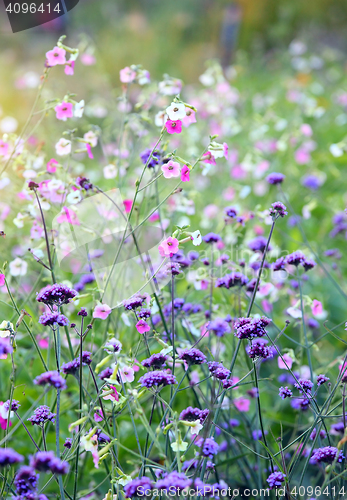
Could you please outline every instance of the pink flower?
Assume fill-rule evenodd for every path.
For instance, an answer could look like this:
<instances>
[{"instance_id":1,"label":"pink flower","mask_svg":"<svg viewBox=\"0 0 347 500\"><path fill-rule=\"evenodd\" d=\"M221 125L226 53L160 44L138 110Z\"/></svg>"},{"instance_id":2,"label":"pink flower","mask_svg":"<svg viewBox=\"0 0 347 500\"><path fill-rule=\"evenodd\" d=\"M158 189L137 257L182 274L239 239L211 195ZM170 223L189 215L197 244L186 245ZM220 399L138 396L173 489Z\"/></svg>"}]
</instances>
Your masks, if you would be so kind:
<instances>
[{"instance_id":1,"label":"pink flower","mask_svg":"<svg viewBox=\"0 0 347 500\"><path fill-rule=\"evenodd\" d=\"M246 398L242 397L240 397L236 399L235 398L234 403L236 408L241 412L248 412L250 408L250 400Z\"/></svg>"},{"instance_id":2,"label":"pink flower","mask_svg":"<svg viewBox=\"0 0 347 500\"><path fill-rule=\"evenodd\" d=\"M171 257L178 252L179 247L179 243L177 239L172 237L170 237L165 240L162 243L158 248L159 252L162 257Z\"/></svg>"},{"instance_id":3,"label":"pink flower","mask_svg":"<svg viewBox=\"0 0 347 500\"><path fill-rule=\"evenodd\" d=\"M162 165L161 169L165 178L169 178L178 177L180 174L180 166L178 162L175 162L171 160L169 162Z\"/></svg>"},{"instance_id":4,"label":"pink flower","mask_svg":"<svg viewBox=\"0 0 347 500\"><path fill-rule=\"evenodd\" d=\"M7 427L7 417L5 418L6 413L0 410L0 425L1 429L5 430ZM1 401L0 404L0 409L4 404L4 402ZM9 426L12 426L12 424L13 423L9 422Z\"/></svg>"},{"instance_id":5,"label":"pink flower","mask_svg":"<svg viewBox=\"0 0 347 500\"><path fill-rule=\"evenodd\" d=\"M182 168L181 173L181 180L182 182L186 182L190 181L190 170L188 166L186 165L185 164Z\"/></svg>"},{"instance_id":6,"label":"pink flower","mask_svg":"<svg viewBox=\"0 0 347 500\"><path fill-rule=\"evenodd\" d=\"M4 286L5 282L5 276L4 274L0 274L0 287Z\"/></svg>"},{"instance_id":7,"label":"pink flower","mask_svg":"<svg viewBox=\"0 0 347 500\"><path fill-rule=\"evenodd\" d=\"M65 64L66 62L66 51L63 49L56 46L52 50L47 52L46 55L47 61L47 65L51 67L53 66Z\"/></svg>"},{"instance_id":8,"label":"pink flower","mask_svg":"<svg viewBox=\"0 0 347 500\"><path fill-rule=\"evenodd\" d=\"M0 140L0 156L6 156L8 152L9 146L9 144L4 142L3 140Z\"/></svg>"},{"instance_id":9,"label":"pink flower","mask_svg":"<svg viewBox=\"0 0 347 500\"><path fill-rule=\"evenodd\" d=\"M111 386L104 388L106 389L102 394L102 396L104 400L111 400L112 402L119 401L119 396L115 386L109 385ZM109 394L103 395L106 392L110 391L111 390L113 391Z\"/></svg>"},{"instance_id":10,"label":"pink flower","mask_svg":"<svg viewBox=\"0 0 347 500\"><path fill-rule=\"evenodd\" d=\"M178 134L182 132L182 122L179 120L174 121L170 120L167 120L165 124L166 129L169 134L173 134L176 133Z\"/></svg>"},{"instance_id":11,"label":"pink flower","mask_svg":"<svg viewBox=\"0 0 347 500\"><path fill-rule=\"evenodd\" d=\"M57 222L60 223L67 222L72 225L80 225L80 221L79 221L76 213L74 210L67 208L69 207L64 206L61 213L57 218Z\"/></svg>"},{"instance_id":12,"label":"pink flower","mask_svg":"<svg viewBox=\"0 0 347 500\"><path fill-rule=\"evenodd\" d=\"M293 360L289 354L288 353L284 353L282 357L278 356L278 367L281 369L285 369L287 370L292 368Z\"/></svg>"},{"instance_id":13,"label":"pink flower","mask_svg":"<svg viewBox=\"0 0 347 500\"><path fill-rule=\"evenodd\" d=\"M70 76L74 74L74 71L75 61L68 61L66 63L64 71L66 75L70 75Z\"/></svg>"},{"instance_id":14,"label":"pink flower","mask_svg":"<svg viewBox=\"0 0 347 500\"><path fill-rule=\"evenodd\" d=\"M202 158L205 163L213 165L216 165L216 161L214 157L210 152L207 152L203 154Z\"/></svg>"},{"instance_id":15,"label":"pink flower","mask_svg":"<svg viewBox=\"0 0 347 500\"><path fill-rule=\"evenodd\" d=\"M196 122L195 112L190 108L186 107L186 115L182 120L183 125L186 127Z\"/></svg>"},{"instance_id":16,"label":"pink flower","mask_svg":"<svg viewBox=\"0 0 347 500\"><path fill-rule=\"evenodd\" d=\"M125 210L126 213L130 213L132 207L133 201L134 200L126 199L128 200L124 200L123 202Z\"/></svg>"},{"instance_id":17,"label":"pink flower","mask_svg":"<svg viewBox=\"0 0 347 500\"><path fill-rule=\"evenodd\" d=\"M107 304L100 304L95 307L93 314L93 318L96 318L104 320L111 314L112 310Z\"/></svg>"},{"instance_id":18,"label":"pink flower","mask_svg":"<svg viewBox=\"0 0 347 500\"><path fill-rule=\"evenodd\" d=\"M311 306L312 314L315 316L319 315L323 313L323 308L322 303L315 299L312 304Z\"/></svg>"},{"instance_id":19,"label":"pink flower","mask_svg":"<svg viewBox=\"0 0 347 500\"><path fill-rule=\"evenodd\" d=\"M68 103L64 101L60 104L59 104L54 108L56 112L56 118L60 120L65 121L68 119L66 118L72 118L73 116L73 107L72 103Z\"/></svg>"},{"instance_id":20,"label":"pink flower","mask_svg":"<svg viewBox=\"0 0 347 500\"><path fill-rule=\"evenodd\" d=\"M42 227L35 221L33 224L33 225L30 230L30 237L35 240L35 239L39 239L44 235L44 231Z\"/></svg>"},{"instance_id":21,"label":"pink flower","mask_svg":"<svg viewBox=\"0 0 347 500\"><path fill-rule=\"evenodd\" d=\"M159 220L160 219L159 212L158 211L154 212L149 218L150 223L151 222L155 222Z\"/></svg>"},{"instance_id":22,"label":"pink flower","mask_svg":"<svg viewBox=\"0 0 347 500\"><path fill-rule=\"evenodd\" d=\"M128 366L123 366L119 371L121 377L123 382L133 382L135 377L134 376L134 371L132 367Z\"/></svg>"},{"instance_id":23,"label":"pink flower","mask_svg":"<svg viewBox=\"0 0 347 500\"><path fill-rule=\"evenodd\" d=\"M302 124L300 128L301 133L306 136L309 137L311 137L313 133L311 126L308 124Z\"/></svg>"},{"instance_id":24,"label":"pink flower","mask_svg":"<svg viewBox=\"0 0 347 500\"><path fill-rule=\"evenodd\" d=\"M80 57L81 63L86 66L90 66L95 64L96 63L96 59L94 55L89 53L83 53Z\"/></svg>"},{"instance_id":25,"label":"pink flower","mask_svg":"<svg viewBox=\"0 0 347 500\"><path fill-rule=\"evenodd\" d=\"M90 159L94 159L93 153L92 152L91 147L89 143L86 143L86 147L88 155L88 156Z\"/></svg>"},{"instance_id":26,"label":"pink flower","mask_svg":"<svg viewBox=\"0 0 347 500\"><path fill-rule=\"evenodd\" d=\"M307 164L311 159L310 153L306 150L303 148L299 148L295 153L295 158L296 162L300 165Z\"/></svg>"},{"instance_id":27,"label":"pink flower","mask_svg":"<svg viewBox=\"0 0 347 500\"><path fill-rule=\"evenodd\" d=\"M43 338L39 335L37 335L36 339L38 344L41 349L48 349L49 345L49 343L48 339L44 338Z\"/></svg>"},{"instance_id":28,"label":"pink flower","mask_svg":"<svg viewBox=\"0 0 347 500\"><path fill-rule=\"evenodd\" d=\"M120 81L123 83L130 83L134 81L136 77L136 72L129 67L126 67L121 70L120 71Z\"/></svg>"},{"instance_id":29,"label":"pink flower","mask_svg":"<svg viewBox=\"0 0 347 500\"><path fill-rule=\"evenodd\" d=\"M94 421L96 422L100 422L104 420L104 419L103 415L102 410L96 410L96 412L94 414Z\"/></svg>"},{"instance_id":30,"label":"pink flower","mask_svg":"<svg viewBox=\"0 0 347 500\"><path fill-rule=\"evenodd\" d=\"M228 159L228 148L229 150L227 143L224 142L223 145L223 153L225 158Z\"/></svg>"},{"instance_id":31,"label":"pink flower","mask_svg":"<svg viewBox=\"0 0 347 500\"><path fill-rule=\"evenodd\" d=\"M58 161L53 158L52 159L48 161L46 166L47 168L47 172L51 173L55 173L57 169L56 165L58 165Z\"/></svg>"},{"instance_id":32,"label":"pink flower","mask_svg":"<svg viewBox=\"0 0 347 500\"><path fill-rule=\"evenodd\" d=\"M150 331L150 327L146 322L145 320L141 319L140 319L136 325L136 327L138 331L140 334L144 334L146 332Z\"/></svg>"}]
</instances>

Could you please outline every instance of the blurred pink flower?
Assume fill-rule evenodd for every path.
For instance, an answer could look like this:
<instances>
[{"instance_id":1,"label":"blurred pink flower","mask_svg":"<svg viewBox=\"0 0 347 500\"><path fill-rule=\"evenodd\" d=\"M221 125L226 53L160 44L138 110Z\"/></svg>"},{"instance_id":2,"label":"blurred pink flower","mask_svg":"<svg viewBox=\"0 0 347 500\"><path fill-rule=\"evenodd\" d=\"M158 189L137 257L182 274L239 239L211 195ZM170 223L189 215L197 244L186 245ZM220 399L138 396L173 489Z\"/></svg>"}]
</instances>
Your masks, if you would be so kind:
<instances>
[{"instance_id":1,"label":"blurred pink flower","mask_svg":"<svg viewBox=\"0 0 347 500\"><path fill-rule=\"evenodd\" d=\"M130 83L134 81L136 77L136 72L129 67L126 67L120 70L120 81L123 83Z\"/></svg>"},{"instance_id":2,"label":"blurred pink flower","mask_svg":"<svg viewBox=\"0 0 347 500\"><path fill-rule=\"evenodd\" d=\"M96 306L93 312L93 318L101 319L104 320L111 314L112 310L107 304L100 304Z\"/></svg>"},{"instance_id":3,"label":"blurred pink flower","mask_svg":"<svg viewBox=\"0 0 347 500\"><path fill-rule=\"evenodd\" d=\"M182 182L186 182L190 181L190 170L188 166L186 165L185 164L182 168L181 173L181 180Z\"/></svg>"},{"instance_id":4,"label":"blurred pink flower","mask_svg":"<svg viewBox=\"0 0 347 500\"><path fill-rule=\"evenodd\" d=\"M137 330L140 334L143 334L149 331L150 331L150 326L147 324L145 320L141 319L137 322L136 326Z\"/></svg>"},{"instance_id":5,"label":"blurred pink flower","mask_svg":"<svg viewBox=\"0 0 347 500\"><path fill-rule=\"evenodd\" d=\"M70 76L74 74L74 72L75 60L66 62L65 68L64 70L65 74Z\"/></svg>"},{"instance_id":6,"label":"blurred pink flower","mask_svg":"<svg viewBox=\"0 0 347 500\"><path fill-rule=\"evenodd\" d=\"M314 299L311 306L312 314L315 316L322 314L323 310L323 307L321 302L315 299Z\"/></svg>"},{"instance_id":7,"label":"blurred pink flower","mask_svg":"<svg viewBox=\"0 0 347 500\"><path fill-rule=\"evenodd\" d=\"M293 360L289 354L285 353L282 357L278 356L278 367L281 369L285 369L287 370L292 368Z\"/></svg>"},{"instance_id":8,"label":"blurred pink flower","mask_svg":"<svg viewBox=\"0 0 347 500\"><path fill-rule=\"evenodd\" d=\"M0 156L6 156L8 152L9 146L10 145L2 140L0 140Z\"/></svg>"},{"instance_id":9,"label":"blurred pink flower","mask_svg":"<svg viewBox=\"0 0 347 500\"><path fill-rule=\"evenodd\" d=\"M242 397L240 397L236 399L235 398L234 403L236 408L241 412L248 412L250 408L250 400L246 398Z\"/></svg>"},{"instance_id":10,"label":"blurred pink flower","mask_svg":"<svg viewBox=\"0 0 347 500\"><path fill-rule=\"evenodd\" d=\"M179 243L177 239L172 237L170 237L165 240L162 243L158 248L159 252L162 257L171 257L178 252L179 247Z\"/></svg>"},{"instance_id":11,"label":"blurred pink flower","mask_svg":"<svg viewBox=\"0 0 347 500\"><path fill-rule=\"evenodd\" d=\"M180 134L182 131L182 122L179 120L174 121L170 120L165 121L165 125L166 129L169 134L173 134L175 133Z\"/></svg>"},{"instance_id":12,"label":"blurred pink flower","mask_svg":"<svg viewBox=\"0 0 347 500\"><path fill-rule=\"evenodd\" d=\"M168 162L163 164L161 168L164 177L168 179L171 178L178 177L180 174L180 166L178 162L173 162L175 161L171 160Z\"/></svg>"},{"instance_id":13,"label":"blurred pink flower","mask_svg":"<svg viewBox=\"0 0 347 500\"><path fill-rule=\"evenodd\" d=\"M196 121L195 112L190 108L185 107L186 112L186 116L182 118L182 122L185 127L187 127L192 124L197 122Z\"/></svg>"},{"instance_id":14,"label":"blurred pink flower","mask_svg":"<svg viewBox=\"0 0 347 500\"><path fill-rule=\"evenodd\" d=\"M65 121L68 119L66 118L72 118L73 116L73 104L68 102L63 101L63 102L59 104L54 108L56 112L56 118L60 120Z\"/></svg>"},{"instance_id":15,"label":"blurred pink flower","mask_svg":"<svg viewBox=\"0 0 347 500\"><path fill-rule=\"evenodd\" d=\"M47 52L46 55L47 61L47 65L51 67L53 66L65 64L66 62L66 51L63 49L56 46L52 50Z\"/></svg>"},{"instance_id":16,"label":"blurred pink flower","mask_svg":"<svg viewBox=\"0 0 347 500\"><path fill-rule=\"evenodd\" d=\"M55 173L57 169L56 165L58 165L58 161L53 158L47 162L47 172L51 173Z\"/></svg>"}]
</instances>

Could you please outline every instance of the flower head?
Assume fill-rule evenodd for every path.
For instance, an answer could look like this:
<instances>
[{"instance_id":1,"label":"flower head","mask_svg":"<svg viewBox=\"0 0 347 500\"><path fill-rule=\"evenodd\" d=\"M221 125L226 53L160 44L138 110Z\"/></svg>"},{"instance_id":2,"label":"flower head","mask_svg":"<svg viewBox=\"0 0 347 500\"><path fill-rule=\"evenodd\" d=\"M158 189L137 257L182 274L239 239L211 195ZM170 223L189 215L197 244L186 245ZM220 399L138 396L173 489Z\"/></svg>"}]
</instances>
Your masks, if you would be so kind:
<instances>
[{"instance_id":1,"label":"flower head","mask_svg":"<svg viewBox=\"0 0 347 500\"><path fill-rule=\"evenodd\" d=\"M175 177L179 177L180 173L180 166L178 162L175 162L171 160L166 163L164 163L161 167L162 173L163 171L163 176L168 179L171 178Z\"/></svg>"},{"instance_id":2,"label":"flower head","mask_svg":"<svg viewBox=\"0 0 347 500\"><path fill-rule=\"evenodd\" d=\"M68 117L69 118L73 118L73 104L68 102L63 101L63 102L59 104L54 108L56 113L56 118L59 120L66 121Z\"/></svg>"},{"instance_id":3,"label":"flower head","mask_svg":"<svg viewBox=\"0 0 347 500\"><path fill-rule=\"evenodd\" d=\"M66 63L66 51L63 49L56 46L51 50L46 53L47 63L47 65L51 67L54 66L58 65L62 65Z\"/></svg>"},{"instance_id":4,"label":"flower head","mask_svg":"<svg viewBox=\"0 0 347 500\"><path fill-rule=\"evenodd\" d=\"M167 120L165 123L165 127L167 131L169 134L173 134L175 133L180 134L182 131L182 122L179 120L174 121L172 120Z\"/></svg>"},{"instance_id":5,"label":"flower head","mask_svg":"<svg viewBox=\"0 0 347 500\"><path fill-rule=\"evenodd\" d=\"M12 465L23 461L24 457L11 448L0 448L0 467L4 467L8 465Z\"/></svg>"},{"instance_id":6,"label":"flower head","mask_svg":"<svg viewBox=\"0 0 347 500\"><path fill-rule=\"evenodd\" d=\"M270 489L274 489L280 487L285 480L286 475L279 471L277 471L270 474L270 476L265 480L268 482L269 486Z\"/></svg>"},{"instance_id":7,"label":"flower head","mask_svg":"<svg viewBox=\"0 0 347 500\"><path fill-rule=\"evenodd\" d=\"M286 210L286 206L280 202L279 201L272 203L272 206L269 211L269 215L273 217L275 219L279 217L284 217L289 214L288 213Z\"/></svg>"},{"instance_id":8,"label":"flower head","mask_svg":"<svg viewBox=\"0 0 347 500\"><path fill-rule=\"evenodd\" d=\"M45 372L38 376L34 379L34 384L37 385L43 386L48 384L56 388L57 389L63 390L67 388L66 382L62 376L56 371L47 371L49 372Z\"/></svg>"},{"instance_id":9,"label":"flower head","mask_svg":"<svg viewBox=\"0 0 347 500\"><path fill-rule=\"evenodd\" d=\"M159 252L162 257L171 257L178 252L179 247L179 243L177 239L172 237L169 237L161 243L162 244L158 246Z\"/></svg>"},{"instance_id":10,"label":"flower head","mask_svg":"<svg viewBox=\"0 0 347 500\"><path fill-rule=\"evenodd\" d=\"M279 395L283 400L292 396L292 392L287 386L285 387L280 387L279 391Z\"/></svg>"},{"instance_id":11,"label":"flower head","mask_svg":"<svg viewBox=\"0 0 347 500\"><path fill-rule=\"evenodd\" d=\"M35 409L33 415L27 419L34 425L43 426L46 422L50 421L50 422L54 423L55 421L56 414L51 412L49 407L44 405Z\"/></svg>"},{"instance_id":12,"label":"flower head","mask_svg":"<svg viewBox=\"0 0 347 500\"><path fill-rule=\"evenodd\" d=\"M149 372L144 375L138 380L142 387L150 388L154 386L157 387L162 386L173 385L177 383L175 376L167 372L159 370L154 370L156 371Z\"/></svg>"},{"instance_id":13,"label":"flower head","mask_svg":"<svg viewBox=\"0 0 347 500\"><path fill-rule=\"evenodd\" d=\"M53 284L55 285L50 285L44 288L37 294L36 299L38 301L51 306L53 305L60 306L69 302L77 295L76 291L63 284Z\"/></svg>"},{"instance_id":14,"label":"flower head","mask_svg":"<svg viewBox=\"0 0 347 500\"><path fill-rule=\"evenodd\" d=\"M266 181L270 184L276 185L277 184L281 184L285 178L285 175L284 175L280 173L271 173L266 177Z\"/></svg>"},{"instance_id":15,"label":"flower head","mask_svg":"<svg viewBox=\"0 0 347 500\"><path fill-rule=\"evenodd\" d=\"M35 471L33 467L23 465L18 471L15 477L14 484L16 489L16 493L20 495L25 495L28 493L33 491L36 487L38 482L39 476Z\"/></svg>"},{"instance_id":16,"label":"flower head","mask_svg":"<svg viewBox=\"0 0 347 500\"><path fill-rule=\"evenodd\" d=\"M206 356L199 350L195 348L190 348L192 349L186 349L179 354L179 359L186 361L189 365L198 365L206 362Z\"/></svg>"}]
</instances>

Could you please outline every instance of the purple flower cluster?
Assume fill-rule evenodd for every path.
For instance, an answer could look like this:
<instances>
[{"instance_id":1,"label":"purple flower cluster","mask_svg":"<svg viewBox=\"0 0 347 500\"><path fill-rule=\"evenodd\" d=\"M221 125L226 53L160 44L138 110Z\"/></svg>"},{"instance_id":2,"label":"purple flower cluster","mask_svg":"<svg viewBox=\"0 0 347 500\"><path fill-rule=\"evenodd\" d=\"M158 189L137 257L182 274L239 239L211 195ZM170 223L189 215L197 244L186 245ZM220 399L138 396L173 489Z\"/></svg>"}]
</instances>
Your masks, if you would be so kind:
<instances>
[{"instance_id":1,"label":"purple flower cluster","mask_svg":"<svg viewBox=\"0 0 347 500\"><path fill-rule=\"evenodd\" d=\"M23 461L24 457L11 448L0 448L0 467L4 467L8 465L12 465Z\"/></svg>"},{"instance_id":2,"label":"purple flower cluster","mask_svg":"<svg viewBox=\"0 0 347 500\"><path fill-rule=\"evenodd\" d=\"M321 439L325 439L327 436L326 431L323 429L322 428L319 432L319 435ZM313 440L316 438L317 433L317 429L315 428L314 428L310 435L310 439Z\"/></svg>"},{"instance_id":3,"label":"purple flower cluster","mask_svg":"<svg viewBox=\"0 0 347 500\"><path fill-rule=\"evenodd\" d=\"M255 238L248 243L248 247L254 252L258 252L262 253L265 251L267 243L267 239L266 238L262 236L259 236ZM270 251L271 249L270 245L269 244L268 250Z\"/></svg>"},{"instance_id":4,"label":"purple flower cluster","mask_svg":"<svg viewBox=\"0 0 347 500\"><path fill-rule=\"evenodd\" d=\"M179 358L180 359L185 361L190 365L199 365L205 363L207 360L206 356L199 350L195 348L190 348L192 349L186 349L180 353Z\"/></svg>"},{"instance_id":5,"label":"purple flower cluster","mask_svg":"<svg viewBox=\"0 0 347 500\"><path fill-rule=\"evenodd\" d=\"M231 332L231 329L228 323L225 319L220 318L216 318L215 320L210 321L207 327L207 330L211 331L218 337L222 337L226 334Z\"/></svg>"},{"instance_id":6,"label":"purple flower cluster","mask_svg":"<svg viewBox=\"0 0 347 500\"><path fill-rule=\"evenodd\" d=\"M181 412L180 417L179 415L179 420L189 421L193 421L200 420L201 424L205 421L209 413L209 410L207 409L202 410L198 408L194 408L190 406L189 406Z\"/></svg>"},{"instance_id":7,"label":"purple flower cluster","mask_svg":"<svg viewBox=\"0 0 347 500\"><path fill-rule=\"evenodd\" d=\"M224 210L225 214L229 217L231 218L235 218L237 216L238 212L238 210L234 207L226 207Z\"/></svg>"},{"instance_id":8,"label":"purple flower cluster","mask_svg":"<svg viewBox=\"0 0 347 500\"><path fill-rule=\"evenodd\" d=\"M206 437L208 438L202 438L196 441L197 447L198 445L201 449L201 453L204 457L212 459L217 454L219 450L219 444L215 442L214 438L210 438Z\"/></svg>"},{"instance_id":9,"label":"purple flower cluster","mask_svg":"<svg viewBox=\"0 0 347 500\"><path fill-rule=\"evenodd\" d=\"M105 344L104 350L110 354L115 354L121 352L122 348L122 343L118 340L115 338L110 338Z\"/></svg>"},{"instance_id":10,"label":"purple flower cluster","mask_svg":"<svg viewBox=\"0 0 347 500\"><path fill-rule=\"evenodd\" d=\"M239 286L241 287L246 285L249 281L249 279L244 275L240 272L231 272L222 277L217 279L215 283L215 287L220 288L224 288L229 289L233 287Z\"/></svg>"},{"instance_id":11,"label":"purple flower cluster","mask_svg":"<svg viewBox=\"0 0 347 500\"><path fill-rule=\"evenodd\" d=\"M77 291L63 284L55 284L47 286L40 291L36 296L36 300L50 306L55 305L60 306L69 302L77 295Z\"/></svg>"},{"instance_id":12,"label":"purple flower cluster","mask_svg":"<svg viewBox=\"0 0 347 500\"><path fill-rule=\"evenodd\" d=\"M314 385L312 381L311 380L303 379L299 379L298 382L295 382L294 385L299 391L302 394L306 393L310 394L312 389Z\"/></svg>"},{"instance_id":13,"label":"purple flower cluster","mask_svg":"<svg viewBox=\"0 0 347 500\"><path fill-rule=\"evenodd\" d=\"M136 478L131 481L124 486L125 498L141 497L144 493L144 495L148 496L153 488L153 483L150 478L144 476L140 477Z\"/></svg>"},{"instance_id":14,"label":"purple flower cluster","mask_svg":"<svg viewBox=\"0 0 347 500\"><path fill-rule=\"evenodd\" d=\"M24 495L35 490L38 482L39 476L35 471L33 467L29 466L22 466L17 473L15 477L14 483L16 490L17 495Z\"/></svg>"},{"instance_id":15,"label":"purple flower cluster","mask_svg":"<svg viewBox=\"0 0 347 500\"><path fill-rule=\"evenodd\" d=\"M269 211L269 215L272 216L273 219L275 219L279 217L284 217L289 214L288 213L286 210L286 206L282 203L278 201L273 203Z\"/></svg>"},{"instance_id":16,"label":"purple flower cluster","mask_svg":"<svg viewBox=\"0 0 347 500\"><path fill-rule=\"evenodd\" d=\"M318 387L324 384L330 380L328 377L323 374L321 374L317 376L317 381L316 379L317 385Z\"/></svg>"},{"instance_id":17,"label":"purple flower cluster","mask_svg":"<svg viewBox=\"0 0 347 500\"><path fill-rule=\"evenodd\" d=\"M260 318L253 318L255 319L247 318L239 318L237 323L235 325L236 332L233 334L240 339L251 339L264 336L267 333L265 329L270 323L272 320L264 316Z\"/></svg>"},{"instance_id":18,"label":"purple flower cluster","mask_svg":"<svg viewBox=\"0 0 347 500\"><path fill-rule=\"evenodd\" d=\"M285 480L286 475L279 471L277 471L273 473L265 480L268 482L269 486L270 489L274 489L280 487Z\"/></svg>"},{"instance_id":19,"label":"purple flower cluster","mask_svg":"<svg viewBox=\"0 0 347 500\"><path fill-rule=\"evenodd\" d=\"M272 265L273 270L276 271L284 270L285 269L286 259L283 257L281 257L277 259Z\"/></svg>"},{"instance_id":20,"label":"purple flower cluster","mask_svg":"<svg viewBox=\"0 0 347 500\"><path fill-rule=\"evenodd\" d=\"M184 473L180 473L176 471L173 471L165 476L164 478L158 480L155 485L155 489L161 489L165 491L170 491L170 494L175 494L177 491L182 490L191 485L192 481L191 479L188 479Z\"/></svg>"},{"instance_id":21,"label":"purple flower cluster","mask_svg":"<svg viewBox=\"0 0 347 500\"><path fill-rule=\"evenodd\" d=\"M177 380L176 380L175 376L170 373L164 371L158 370L154 370L156 371L149 372L145 374L138 380L142 387L150 388L154 386L157 387L177 384Z\"/></svg>"},{"instance_id":22,"label":"purple flower cluster","mask_svg":"<svg viewBox=\"0 0 347 500\"><path fill-rule=\"evenodd\" d=\"M305 261L305 257L303 253L299 251L296 251L291 254L289 254L286 258L286 263L297 267Z\"/></svg>"},{"instance_id":23,"label":"purple flower cluster","mask_svg":"<svg viewBox=\"0 0 347 500\"><path fill-rule=\"evenodd\" d=\"M221 241L221 236L215 233L211 232L209 233L208 233L202 238L205 243L211 244L216 243L219 241Z\"/></svg>"},{"instance_id":24,"label":"purple flower cluster","mask_svg":"<svg viewBox=\"0 0 347 500\"><path fill-rule=\"evenodd\" d=\"M42 405L35 409L33 415L27 419L34 425L43 426L46 422L50 421L50 422L54 423L55 421L56 414L51 412L49 407L45 405Z\"/></svg>"},{"instance_id":25,"label":"purple flower cluster","mask_svg":"<svg viewBox=\"0 0 347 500\"><path fill-rule=\"evenodd\" d=\"M287 386L285 387L280 387L279 391L279 395L283 400L287 398L292 397L292 392Z\"/></svg>"},{"instance_id":26,"label":"purple flower cluster","mask_svg":"<svg viewBox=\"0 0 347 500\"><path fill-rule=\"evenodd\" d=\"M266 177L266 181L270 184L274 185L279 184L281 184L285 178L285 175L284 175L280 173L273 172Z\"/></svg>"},{"instance_id":27,"label":"purple flower cluster","mask_svg":"<svg viewBox=\"0 0 347 500\"><path fill-rule=\"evenodd\" d=\"M69 469L69 465L67 461L62 461L57 457L55 456L53 451L39 451L35 455L31 457L30 464L36 471L46 472L50 471L54 474L59 475L64 475L68 473Z\"/></svg>"},{"instance_id":28,"label":"purple flower cluster","mask_svg":"<svg viewBox=\"0 0 347 500\"><path fill-rule=\"evenodd\" d=\"M267 358L272 358L274 354L272 348L267 345L265 341L260 340L256 340L254 341L253 341L251 346L248 350L248 354L251 359L260 358L269 359Z\"/></svg>"},{"instance_id":29,"label":"purple flower cluster","mask_svg":"<svg viewBox=\"0 0 347 500\"><path fill-rule=\"evenodd\" d=\"M47 371L49 372L45 372L38 376L34 379L34 384L37 385L43 386L48 384L58 389L64 390L67 387L66 382L62 376L56 371Z\"/></svg>"},{"instance_id":30,"label":"purple flower cluster","mask_svg":"<svg viewBox=\"0 0 347 500\"><path fill-rule=\"evenodd\" d=\"M140 158L143 164L145 165L149 159L147 166L149 168L153 168L158 165L161 161L161 152L157 150L154 151L150 160L149 161L150 155L151 157L152 150L148 148L149 149L144 150L140 155Z\"/></svg>"},{"instance_id":31,"label":"purple flower cluster","mask_svg":"<svg viewBox=\"0 0 347 500\"><path fill-rule=\"evenodd\" d=\"M72 375L76 374L79 369L80 365L80 357L77 357L71 361L63 364L61 367L63 373L66 374L72 374ZM82 354L82 364L85 365L90 365L92 361L92 357L91 359L92 354L91 353L87 351L83 351Z\"/></svg>"},{"instance_id":32,"label":"purple flower cluster","mask_svg":"<svg viewBox=\"0 0 347 500\"><path fill-rule=\"evenodd\" d=\"M140 307L142 307L142 305L146 299L146 297L142 295L138 294L136 294L130 298L124 301L123 300L123 305L126 310L134 310Z\"/></svg>"},{"instance_id":33,"label":"purple flower cluster","mask_svg":"<svg viewBox=\"0 0 347 500\"><path fill-rule=\"evenodd\" d=\"M337 462L341 462L345 457L341 449L340 452L336 447L330 446L325 447L316 449L311 456L310 463L314 464L325 463L332 463L337 457Z\"/></svg>"},{"instance_id":34,"label":"purple flower cluster","mask_svg":"<svg viewBox=\"0 0 347 500\"><path fill-rule=\"evenodd\" d=\"M11 406L11 411L12 411L16 412L19 408L21 406L19 402L19 401L13 399L12 402L9 400L6 401L3 405L7 412L8 411L10 410L10 404Z\"/></svg>"},{"instance_id":35,"label":"purple flower cluster","mask_svg":"<svg viewBox=\"0 0 347 500\"><path fill-rule=\"evenodd\" d=\"M57 325L63 327L63 326L67 326L69 325L69 321L67 317L62 314L60 314L56 312L49 312L42 315L41 315L39 319L39 323L45 326L55 327Z\"/></svg>"},{"instance_id":36,"label":"purple flower cluster","mask_svg":"<svg viewBox=\"0 0 347 500\"><path fill-rule=\"evenodd\" d=\"M141 364L145 367L158 369L162 367L165 363L168 358L168 356L164 355L161 353L155 353L148 358L144 360L143 360Z\"/></svg>"}]
</instances>

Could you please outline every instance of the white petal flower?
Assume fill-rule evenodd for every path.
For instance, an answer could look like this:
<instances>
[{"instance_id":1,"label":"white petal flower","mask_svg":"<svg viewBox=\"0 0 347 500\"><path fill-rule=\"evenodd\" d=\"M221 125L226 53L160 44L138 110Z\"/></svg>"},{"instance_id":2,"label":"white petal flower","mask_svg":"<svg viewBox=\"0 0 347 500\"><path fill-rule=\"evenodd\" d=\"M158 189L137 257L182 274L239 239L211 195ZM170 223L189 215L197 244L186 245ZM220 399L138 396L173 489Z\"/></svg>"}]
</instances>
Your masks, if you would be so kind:
<instances>
[{"instance_id":1,"label":"white petal flower","mask_svg":"<svg viewBox=\"0 0 347 500\"><path fill-rule=\"evenodd\" d=\"M193 243L194 246L198 246L202 243L202 239L201 234L199 230L198 230L192 233L191 232L191 236Z\"/></svg>"},{"instance_id":2,"label":"white petal flower","mask_svg":"<svg viewBox=\"0 0 347 500\"><path fill-rule=\"evenodd\" d=\"M178 120L182 120L186 115L186 111L185 106L183 103L178 103L172 102L170 106L166 109L166 112L169 117L169 119L174 121Z\"/></svg>"},{"instance_id":3,"label":"white petal flower","mask_svg":"<svg viewBox=\"0 0 347 500\"><path fill-rule=\"evenodd\" d=\"M28 265L25 261L19 258L16 258L16 259L11 262L10 262L9 266L10 274L13 276L23 276L26 274Z\"/></svg>"},{"instance_id":4,"label":"white petal flower","mask_svg":"<svg viewBox=\"0 0 347 500\"><path fill-rule=\"evenodd\" d=\"M82 100L80 102L75 104L74 111L74 116L80 118L82 117L84 112L85 102L86 101Z\"/></svg>"},{"instance_id":5,"label":"white petal flower","mask_svg":"<svg viewBox=\"0 0 347 500\"><path fill-rule=\"evenodd\" d=\"M67 155L71 153L71 141L61 138L56 144L55 146L56 152L57 155L62 156Z\"/></svg>"},{"instance_id":6,"label":"white petal flower","mask_svg":"<svg viewBox=\"0 0 347 500\"><path fill-rule=\"evenodd\" d=\"M79 190L74 191L70 192L66 199L69 204L76 204L80 202L82 198L81 194Z\"/></svg>"}]
</instances>

